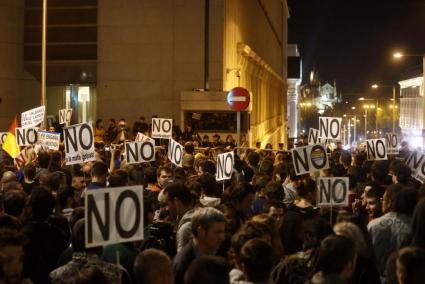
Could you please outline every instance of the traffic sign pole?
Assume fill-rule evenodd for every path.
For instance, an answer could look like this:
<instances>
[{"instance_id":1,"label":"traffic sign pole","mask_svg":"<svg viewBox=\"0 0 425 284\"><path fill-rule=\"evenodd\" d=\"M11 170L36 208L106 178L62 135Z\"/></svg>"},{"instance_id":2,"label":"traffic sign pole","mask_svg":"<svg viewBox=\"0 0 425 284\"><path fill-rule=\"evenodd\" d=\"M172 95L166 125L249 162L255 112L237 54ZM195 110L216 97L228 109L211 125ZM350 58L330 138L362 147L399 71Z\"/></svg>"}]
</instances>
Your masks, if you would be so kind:
<instances>
[{"instance_id":1,"label":"traffic sign pole","mask_svg":"<svg viewBox=\"0 0 425 284\"><path fill-rule=\"evenodd\" d=\"M241 147L240 143L241 125L241 113L239 110L237 113L237 138L236 143L237 147Z\"/></svg>"}]
</instances>

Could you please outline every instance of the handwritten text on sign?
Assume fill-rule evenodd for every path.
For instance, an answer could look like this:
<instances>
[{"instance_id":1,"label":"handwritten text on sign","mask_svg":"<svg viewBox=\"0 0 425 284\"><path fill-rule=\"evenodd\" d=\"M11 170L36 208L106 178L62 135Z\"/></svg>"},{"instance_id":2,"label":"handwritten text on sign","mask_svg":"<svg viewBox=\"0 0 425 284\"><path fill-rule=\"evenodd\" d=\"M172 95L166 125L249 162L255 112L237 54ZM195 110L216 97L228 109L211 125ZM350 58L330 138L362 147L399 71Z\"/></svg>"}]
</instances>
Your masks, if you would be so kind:
<instances>
[{"instance_id":1,"label":"handwritten text on sign","mask_svg":"<svg viewBox=\"0 0 425 284\"><path fill-rule=\"evenodd\" d=\"M95 153L93 131L91 124L87 123L79 124L64 128L65 159L66 164L68 165L80 163L87 162L95 160Z\"/></svg>"},{"instance_id":2,"label":"handwritten text on sign","mask_svg":"<svg viewBox=\"0 0 425 284\"><path fill-rule=\"evenodd\" d=\"M25 128L28 127L34 127L42 123L44 119L45 111L45 106L41 106L27 111L22 113L21 116L21 127Z\"/></svg>"}]
</instances>

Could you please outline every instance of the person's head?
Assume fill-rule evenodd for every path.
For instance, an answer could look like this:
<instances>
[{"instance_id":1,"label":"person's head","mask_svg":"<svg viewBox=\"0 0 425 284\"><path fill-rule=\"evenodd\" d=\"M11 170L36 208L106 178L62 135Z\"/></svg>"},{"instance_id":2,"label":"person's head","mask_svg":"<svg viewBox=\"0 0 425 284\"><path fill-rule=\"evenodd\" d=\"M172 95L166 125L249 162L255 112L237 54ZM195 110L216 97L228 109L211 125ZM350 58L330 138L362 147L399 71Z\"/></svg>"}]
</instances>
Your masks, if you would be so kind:
<instances>
[{"instance_id":1,"label":"person's head","mask_svg":"<svg viewBox=\"0 0 425 284\"><path fill-rule=\"evenodd\" d=\"M184 146L184 148L185 152L189 154L193 154L194 152L194 146L192 142L186 142Z\"/></svg>"},{"instance_id":2,"label":"person's head","mask_svg":"<svg viewBox=\"0 0 425 284\"><path fill-rule=\"evenodd\" d=\"M193 261L189 267L185 274L184 283L187 284L196 284L201 282L204 284L229 284L229 268L227 263L225 259L221 257L208 255L203 255Z\"/></svg>"},{"instance_id":3,"label":"person's head","mask_svg":"<svg viewBox=\"0 0 425 284\"><path fill-rule=\"evenodd\" d=\"M36 221L45 221L52 213L55 206L55 199L51 192L46 189L47 188L41 187L37 187L33 189L33 190L31 195L29 199L28 205L31 211L32 218Z\"/></svg>"},{"instance_id":4,"label":"person's head","mask_svg":"<svg viewBox=\"0 0 425 284\"><path fill-rule=\"evenodd\" d=\"M282 187L282 185L276 182L270 182L265 186L266 197L269 203L275 202L273 203L278 203L284 200L285 196L285 193Z\"/></svg>"},{"instance_id":5,"label":"person's head","mask_svg":"<svg viewBox=\"0 0 425 284\"><path fill-rule=\"evenodd\" d=\"M75 283L78 284L83 284L102 283L109 283L109 281L107 277L103 271L98 267L96 266L89 265L82 267L78 273L78 276Z\"/></svg>"},{"instance_id":6,"label":"person's head","mask_svg":"<svg viewBox=\"0 0 425 284\"><path fill-rule=\"evenodd\" d=\"M220 141L220 135L216 134L214 135L213 136L213 142L216 143L219 141Z\"/></svg>"},{"instance_id":7,"label":"person's head","mask_svg":"<svg viewBox=\"0 0 425 284\"><path fill-rule=\"evenodd\" d=\"M14 230L2 228L0 230L0 263L2 270L2 278L0 278L5 283L20 283L23 266L24 256L24 244L25 240L24 235Z\"/></svg>"},{"instance_id":8,"label":"person's head","mask_svg":"<svg viewBox=\"0 0 425 284\"><path fill-rule=\"evenodd\" d=\"M365 190L365 195L366 209L368 213L370 219L372 219L377 218L381 216L383 212L382 203L382 199L384 194L384 190L382 187L376 186L371 186L366 192Z\"/></svg>"},{"instance_id":9,"label":"person's head","mask_svg":"<svg viewBox=\"0 0 425 284\"><path fill-rule=\"evenodd\" d=\"M418 192L413 188L403 186L400 184L395 184L388 186L384 194L383 199L383 209L384 213L390 212L390 211L411 216L418 200Z\"/></svg>"},{"instance_id":10,"label":"person's head","mask_svg":"<svg viewBox=\"0 0 425 284\"><path fill-rule=\"evenodd\" d=\"M272 229L269 225L264 222L258 222L253 220L249 220L242 225L236 233L232 236L231 241L231 251L237 259L239 257L242 247L247 241L256 238L260 238L270 243L272 239L274 233Z\"/></svg>"},{"instance_id":11,"label":"person's head","mask_svg":"<svg viewBox=\"0 0 425 284\"><path fill-rule=\"evenodd\" d=\"M195 243L200 250L204 253L212 253L216 251L219 247L224 238L226 220L222 212L214 208L210 207L204 207L196 210L193 214L191 220L191 224L193 236Z\"/></svg>"},{"instance_id":12,"label":"person's head","mask_svg":"<svg viewBox=\"0 0 425 284\"><path fill-rule=\"evenodd\" d=\"M110 175L108 179L110 188L111 187L117 187L124 186L128 185L129 177L128 172L120 169L115 171Z\"/></svg>"},{"instance_id":13,"label":"person's head","mask_svg":"<svg viewBox=\"0 0 425 284\"><path fill-rule=\"evenodd\" d=\"M61 171L56 171L52 173L50 177L49 186L52 192L57 192L60 187L66 185L66 174Z\"/></svg>"},{"instance_id":14,"label":"person's head","mask_svg":"<svg viewBox=\"0 0 425 284\"><path fill-rule=\"evenodd\" d=\"M344 222L339 222L335 224L333 229L336 235L341 235L351 239L355 244L356 251L358 255L366 256L368 254L367 249L368 249L366 241L362 232L360 228L353 223L351 222L342 221Z\"/></svg>"},{"instance_id":15,"label":"person's head","mask_svg":"<svg viewBox=\"0 0 425 284\"><path fill-rule=\"evenodd\" d=\"M273 161L269 159L265 159L261 162L260 166L259 171L261 174L268 175L266 176L272 177L273 172L274 168L273 165Z\"/></svg>"},{"instance_id":16,"label":"person's head","mask_svg":"<svg viewBox=\"0 0 425 284\"><path fill-rule=\"evenodd\" d=\"M113 118L111 118L108 120L109 126L115 126L116 122L117 121Z\"/></svg>"},{"instance_id":17,"label":"person's head","mask_svg":"<svg viewBox=\"0 0 425 284\"><path fill-rule=\"evenodd\" d=\"M251 184L247 183L241 183L233 189L229 196L229 202L232 203L237 210L242 211L248 210L251 206L255 198L255 190L253 186Z\"/></svg>"},{"instance_id":18,"label":"person's head","mask_svg":"<svg viewBox=\"0 0 425 284\"><path fill-rule=\"evenodd\" d=\"M101 128L102 126L102 124L103 120L101 119L97 119L95 125L96 128Z\"/></svg>"},{"instance_id":19,"label":"person's head","mask_svg":"<svg viewBox=\"0 0 425 284\"><path fill-rule=\"evenodd\" d=\"M189 189L181 182L175 182L165 187L164 192L165 197L166 195L166 200L170 213L176 216L180 217L189 209L193 206L193 198L191 193Z\"/></svg>"},{"instance_id":20,"label":"person's head","mask_svg":"<svg viewBox=\"0 0 425 284\"><path fill-rule=\"evenodd\" d=\"M50 154L49 156L48 152L42 151L40 153L39 151L37 158L38 164L40 168L48 168L50 161Z\"/></svg>"},{"instance_id":21,"label":"person's head","mask_svg":"<svg viewBox=\"0 0 425 284\"><path fill-rule=\"evenodd\" d=\"M385 180L387 173L386 164L382 161L375 161L372 165L371 169L372 179L372 180L380 182L386 181Z\"/></svg>"},{"instance_id":22,"label":"person's head","mask_svg":"<svg viewBox=\"0 0 425 284\"><path fill-rule=\"evenodd\" d=\"M352 157L350 152L345 150L343 151L342 151L339 159L340 163L345 167L343 168L347 168L351 165L352 161Z\"/></svg>"},{"instance_id":23,"label":"person's head","mask_svg":"<svg viewBox=\"0 0 425 284\"><path fill-rule=\"evenodd\" d=\"M274 250L270 243L262 239L258 238L254 238L246 242L242 247L238 260L241 269L244 273L246 280L250 282L267 282L270 276L270 274L273 268L274 260Z\"/></svg>"},{"instance_id":24,"label":"person's head","mask_svg":"<svg viewBox=\"0 0 425 284\"><path fill-rule=\"evenodd\" d=\"M270 204L269 208L268 215L275 219L278 227L280 227L282 224L285 211L285 204L282 202L274 202Z\"/></svg>"},{"instance_id":25,"label":"person's head","mask_svg":"<svg viewBox=\"0 0 425 284\"><path fill-rule=\"evenodd\" d=\"M336 235L332 235L325 238L322 242L320 248L318 262L320 269L324 275L329 275L334 274L339 275L340 278L345 281L349 281L355 269L357 255L356 254L355 243L349 238L344 236Z\"/></svg>"},{"instance_id":26,"label":"person's head","mask_svg":"<svg viewBox=\"0 0 425 284\"><path fill-rule=\"evenodd\" d=\"M66 208L74 208L76 204L74 197L74 191L72 187L66 186L64 186L59 189L57 194L56 197L59 211L60 210L62 210Z\"/></svg>"},{"instance_id":27,"label":"person's head","mask_svg":"<svg viewBox=\"0 0 425 284\"><path fill-rule=\"evenodd\" d=\"M58 151L54 151L50 153L50 158L49 169L57 170L58 169L61 167L62 157L61 153Z\"/></svg>"},{"instance_id":28,"label":"person's head","mask_svg":"<svg viewBox=\"0 0 425 284\"><path fill-rule=\"evenodd\" d=\"M282 184L285 180L288 174L288 172L286 166L282 163L274 167L272 178L274 181L279 183Z\"/></svg>"},{"instance_id":29,"label":"person's head","mask_svg":"<svg viewBox=\"0 0 425 284\"><path fill-rule=\"evenodd\" d=\"M118 125L119 129L123 130L125 129L127 125L125 119L121 118L119 121Z\"/></svg>"},{"instance_id":30,"label":"person's head","mask_svg":"<svg viewBox=\"0 0 425 284\"><path fill-rule=\"evenodd\" d=\"M260 155L256 152L253 151L249 153L247 157L249 165L254 167L257 166L260 160Z\"/></svg>"},{"instance_id":31,"label":"person's head","mask_svg":"<svg viewBox=\"0 0 425 284\"><path fill-rule=\"evenodd\" d=\"M2 184L5 184L10 182L17 181L16 174L14 172L10 171L5 171L2 176L1 181Z\"/></svg>"},{"instance_id":32,"label":"person's head","mask_svg":"<svg viewBox=\"0 0 425 284\"><path fill-rule=\"evenodd\" d=\"M135 277L135 284L143 284L147 283L158 284L172 284L172 264L170 259L165 252L155 249L146 249L137 255L134 261L133 270Z\"/></svg>"},{"instance_id":33,"label":"person's head","mask_svg":"<svg viewBox=\"0 0 425 284\"><path fill-rule=\"evenodd\" d=\"M108 174L108 169L107 165L104 162L98 161L93 164L91 171L92 182L95 182L106 185L106 182Z\"/></svg>"},{"instance_id":34,"label":"person's head","mask_svg":"<svg viewBox=\"0 0 425 284\"><path fill-rule=\"evenodd\" d=\"M26 194L22 191L14 190L10 190L5 193L3 199L4 197L3 201L4 213L11 215L15 217L21 217L26 203L27 198Z\"/></svg>"},{"instance_id":35,"label":"person's head","mask_svg":"<svg viewBox=\"0 0 425 284\"><path fill-rule=\"evenodd\" d=\"M425 251L423 248L405 247L399 251L398 256L396 262L396 269L397 279L399 284L408 284L425 283Z\"/></svg>"},{"instance_id":36,"label":"person's head","mask_svg":"<svg viewBox=\"0 0 425 284\"><path fill-rule=\"evenodd\" d=\"M306 178L308 179L303 179L295 189L296 189L297 194L300 199L304 199L312 203L313 203L315 199L316 189L317 185L316 184L311 178Z\"/></svg>"},{"instance_id":37,"label":"person's head","mask_svg":"<svg viewBox=\"0 0 425 284\"><path fill-rule=\"evenodd\" d=\"M208 173L204 173L199 177L198 181L200 184L202 189L202 193L206 196L211 197L219 197L221 196L219 186L215 178L212 174Z\"/></svg>"},{"instance_id":38,"label":"person's head","mask_svg":"<svg viewBox=\"0 0 425 284\"><path fill-rule=\"evenodd\" d=\"M399 165L396 170L396 177L397 183L404 184L408 184L411 180L412 171L411 170L407 165L401 164L403 165Z\"/></svg>"},{"instance_id":39,"label":"person's head","mask_svg":"<svg viewBox=\"0 0 425 284\"><path fill-rule=\"evenodd\" d=\"M211 175L215 175L216 173L216 167L214 163L212 161L208 160L203 160L199 165L199 175L201 175L204 173L210 173Z\"/></svg>"},{"instance_id":40,"label":"person's head","mask_svg":"<svg viewBox=\"0 0 425 284\"><path fill-rule=\"evenodd\" d=\"M32 163L28 163L30 164L26 164L23 169L24 176L27 181L33 181L35 177L36 172L36 168L34 164Z\"/></svg>"},{"instance_id":41,"label":"person's head","mask_svg":"<svg viewBox=\"0 0 425 284\"><path fill-rule=\"evenodd\" d=\"M71 186L77 190L81 190L85 188L86 186L85 178L84 174L81 170L77 170L72 173L72 182Z\"/></svg>"},{"instance_id":42,"label":"person's head","mask_svg":"<svg viewBox=\"0 0 425 284\"><path fill-rule=\"evenodd\" d=\"M165 180L170 178L173 177L173 172L171 168L170 167L162 166L157 169L157 179L159 186L163 188L163 184Z\"/></svg>"},{"instance_id":43,"label":"person's head","mask_svg":"<svg viewBox=\"0 0 425 284\"><path fill-rule=\"evenodd\" d=\"M21 221L17 218L11 215L9 215L4 213L0 213L0 228L4 229L8 229L16 231L20 231L22 229L22 225ZM1 273L1 269L0 271Z\"/></svg>"}]
</instances>

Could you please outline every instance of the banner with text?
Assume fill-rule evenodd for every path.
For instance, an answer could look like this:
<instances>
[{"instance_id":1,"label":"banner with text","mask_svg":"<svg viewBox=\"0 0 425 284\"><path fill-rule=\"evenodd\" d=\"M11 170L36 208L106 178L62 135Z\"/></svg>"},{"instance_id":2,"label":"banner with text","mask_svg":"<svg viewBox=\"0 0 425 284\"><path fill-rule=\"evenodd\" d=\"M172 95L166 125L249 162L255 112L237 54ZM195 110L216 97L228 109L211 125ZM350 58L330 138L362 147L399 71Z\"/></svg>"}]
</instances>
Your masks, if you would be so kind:
<instances>
[{"instance_id":1,"label":"banner with text","mask_svg":"<svg viewBox=\"0 0 425 284\"><path fill-rule=\"evenodd\" d=\"M38 131L38 144L44 149L52 150L56 151L59 150L60 142L60 133L44 131Z\"/></svg>"},{"instance_id":2,"label":"banner with text","mask_svg":"<svg viewBox=\"0 0 425 284\"><path fill-rule=\"evenodd\" d=\"M38 128L34 127L30 127L28 128L15 128L15 135L16 141L18 146L26 146L33 145L37 143L38 135L37 136Z\"/></svg>"},{"instance_id":3,"label":"banner with text","mask_svg":"<svg viewBox=\"0 0 425 284\"><path fill-rule=\"evenodd\" d=\"M86 191L85 202L85 214L86 218L85 227L85 244L87 248L102 246L124 242L129 242L142 240L144 236L143 231L144 226L143 205L143 186L129 186L127 187L120 187L91 190Z\"/></svg>"},{"instance_id":4,"label":"banner with text","mask_svg":"<svg viewBox=\"0 0 425 284\"><path fill-rule=\"evenodd\" d=\"M65 158L66 165L69 165L87 162L95 160L95 154L94 139L92 125L88 123L83 123L64 128L64 132Z\"/></svg>"},{"instance_id":5,"label":"banner with text","mask_svg":"<svg viewBox=\"0 0 425 284\"><path fill-rule=\"evenodd\" d=\"M329 161L328 161L326 145L324 144L317 144L313 145L299 147L291 150L293 163L294 165L295 171L297 175L301 175L305 174L330 168L329 167Z\"/></svg>"},{"instance_id":6,"label":"banner with text","mask_svg":"<svg viewBox=\"0 0 425 284\"><path fill-rule=\"evenodd\" d=\"M45 106L41 106L36 108L26 111L21 114L21 127L24 128L30 127L34 127L42 123L44 119L45 111Z\"/></svg>"}]
</instances>

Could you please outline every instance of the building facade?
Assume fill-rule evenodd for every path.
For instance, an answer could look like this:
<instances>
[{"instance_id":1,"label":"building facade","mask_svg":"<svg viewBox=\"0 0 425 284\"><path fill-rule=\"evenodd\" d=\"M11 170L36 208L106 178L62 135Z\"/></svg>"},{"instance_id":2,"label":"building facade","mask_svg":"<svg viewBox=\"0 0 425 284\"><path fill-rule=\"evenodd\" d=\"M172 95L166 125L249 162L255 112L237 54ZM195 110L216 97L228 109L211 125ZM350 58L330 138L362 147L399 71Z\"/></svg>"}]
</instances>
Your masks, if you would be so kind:
<instances>
[{"instance_id":1,"label":"building facade","mask_svg":"<svg viewBox=\"0 0 425 284\"><path fill-rule=\"evenodd\" d=\"M236 86L246 87L251 93L252 106L245 115L246 131L250 142L274 143L283 142L286 136L286 92L287 24L288 12L286 0L119 0L49 0L47 30L47 114L54 118L60 108L70 107L74 109L74 122L93 121L97 118L124 118L131 122L142 115L149 120L152 115L173 118L181 127L188 122L182 114L182 94L196 91L199 96L205 95L204 103L208 104L208 92L226 92ZM1 1L0 7L3 24L0 29L4 35L0 40L0 60L8 67L0 72L0 124L3 129L7 128L13 115L40 104L41 5L41 0ZM231 112L230 108L222 111ZM215 110L212 103L211 111Z\"/></svg>"}]
</instances>

